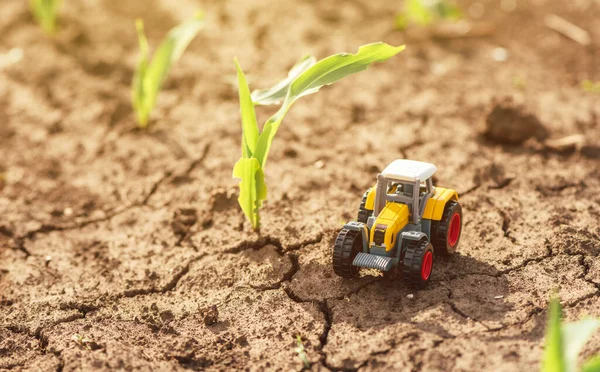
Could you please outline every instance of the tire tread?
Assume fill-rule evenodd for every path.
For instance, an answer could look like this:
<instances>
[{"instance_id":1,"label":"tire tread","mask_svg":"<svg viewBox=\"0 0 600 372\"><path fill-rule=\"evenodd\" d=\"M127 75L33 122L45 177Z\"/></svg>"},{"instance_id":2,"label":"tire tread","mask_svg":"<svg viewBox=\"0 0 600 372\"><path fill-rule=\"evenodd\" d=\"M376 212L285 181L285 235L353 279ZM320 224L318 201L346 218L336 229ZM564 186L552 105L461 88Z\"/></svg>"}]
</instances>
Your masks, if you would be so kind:
<instances>
[{"instance_id":1,"label":"tire tread","mask_svg":"<svg viewBox=\"0 0 600 372\"><path fill-rule=\"evenodd\" d=\"M356 276L358 274L359 268L352 265L353 260L358 252L355 247L357 239L362 239L358 231L342 229L338 235L334 244L333 253L333 268L335 273L339 276L349 278Z\"/></svg>"},{"instance_id":2,"label":"tire tread","mask_svg":"<svg viewBox=\"0 0 600 372\"><path fill-rule=\"evenodd\" d=\"M419 289L424 288L428 281L423 280L421 277L421 265L425 252L430 244L426 239L416 241L411 241L407 244L406 251L404 255L404 259L402 262L402 277L406 285L412 288Z\"/></svg>"},{"instance_id":3,"label":"tire tread","mask_svg":"<svg viewBox=\"0 0 600 372\"><path fill-rule=\"evenodd\" d=\"M457 207L462 217L462 208L458 202L454 200L450 200L446 205L441 220L439 221L433 221L431 239L436 254L442 256L448 256L457 248L460 241L460 237L452 251L448 250L447 237L450 219ZM461 219L461 225L462 223L462 218Z\"/></svg>"}]
</instances>

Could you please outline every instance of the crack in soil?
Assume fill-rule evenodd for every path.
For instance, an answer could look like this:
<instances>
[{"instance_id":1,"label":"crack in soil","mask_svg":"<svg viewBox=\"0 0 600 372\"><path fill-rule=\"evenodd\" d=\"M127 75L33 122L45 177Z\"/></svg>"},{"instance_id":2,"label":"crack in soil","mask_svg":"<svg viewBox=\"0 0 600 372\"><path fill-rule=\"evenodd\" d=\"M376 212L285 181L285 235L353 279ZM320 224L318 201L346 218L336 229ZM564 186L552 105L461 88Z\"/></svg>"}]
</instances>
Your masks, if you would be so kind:
<instances>
[{"instance_id":1,"label":"crack in soil","mask_svg":"<svg viewBox=\"0 0 600 372\"><path fill-rule=\"evenodd\" d=\"M466 320L471 320L481 325L485 328L489 330L490 328L484 323L475 317L474 317L458 308L455 303L451 301L454 297L453 289L445 285L442 286L448 290L448 300L447 300L443 302L450 306L451 310L459 316L465 319Z\"/></svg>"},{"instance_id":2,"label":"crack in soil","mask_svg":"<svg viewBox=\"0 0 600 372\"><path fill-rule=\"evenodd\" d=\"M590 264L586 263L585 258L590 256L582 255L581 255L580 259L579 264L583 266L584 270L584 271L582 275L582 279L588 283L596 287L597 290L595 295L600 295L600 283L597 283L592 280L587 278L588 275L590 270ZM592 255L594 257L598 257L593 255Z\"/></svg>"},{"instance_id":3,"label":"crack in soil","mask_svg":"<svg viewBox=\"0 0 600 372\"><path fill-rule=\"evenodd\" d=\"M204 163L205 160L211 147L211 143L206 143L201 154L199 157L191 161L190 165L182 172L177 174L173 174L173 172L167 172L163 178L153 185L150 193L144 198L143 205L147 205L147 204L152 197L158 190L163 183L168 179L172 182L174 180L186 177L188 177L191 172L199 166Z\"/></svg>"},{"instance_id":4,"label":"crack in soil","mask_svg":"<svg viewBox=\"0 0 600 372\"><path fill-rule=\"evenodd\" d=\"M247 250L259 250L268 245L272 245L275 246L277 251L281 255L286 252L291 252L299 250L306 246L314 244L320 243L329 230L326 230L318 233L315 237L297 243L291 244L286 247L281 241L280 238L271 236L259 236L253 241L244 240L236 245L225 250L223 253L228 254L237 254Z\"/></svg>"},{"instance_id":5,"label":"crack in soil","mask_svg":"<svg viewBox=\"0 0 600 372\"><path fill-rule=\"evenodd\" d=\"M143 205L147 205L150 199L158 190L161 184L172 175L172 171L168 171L163 174L163 175L158 181L153 184L150 190L146 195L141 202L136 204ZM135 205L136 203L132 204Z\"/></svg>"},{"instance_id":6,"label":"crack in soil","mask_svg":"<svg viewBox=\"0 0 600 372\"><path fill-rule=\"evenodd\" d=\"M420 128L417 134L416 133L417 139L415 140L411 143L407 145L402 147L398 150L404 159L408 159L407 151L411 150L415 148L424 144L422 140L420 138L419 139L421 130Z\"/></svg>"},{"instance_id":7,"label":"crack in soil","mask_svg":"<svg viewBox=\"0 0 600 372\"><path fill-rule=\"evenodd\" d=\"M14 333L23 334L36 340L37 340L39 349L43 356L49 354L47 347L49 343L48 337L44 333L44 328L40 327L33 332L23 327L17 326L12 326L11 325L4 327ZM58 372L62 372L65 364L60 351L50 351L59 361L56 371ZM8 369L23 366L30 361L25 361L25 362L17 364L13 366L9 366ZM61 323L65 323L59 321L52 324L49 328Z\"/></svg>"},{"instance_id":8,"label":"crack in soil","mask_svg":"<svg viewBox=\"0 0 600 372\"><path fill-rule=\"evenodd\" d=\"M254 289L261 291L282 289L291 300L297 303L315 303L323 315L324 321L323 329L319 337L320 344L317 349L320 356L318 361L322 366L331 370L355 371L366 366L373 356L388 354L394 347L373 353L356 368L336 368L328 362L328 356L324 349L327 344L329 333L333 325L333 312L329 305L328 300L341 300L350 295L355 294L374 283L380 282L381 278L377 277L341 295L320 300L304 299L294 293L290 287L283 284L290 282L300 269L298 255L292 252L299 250L309 245L319 243L326 235L328 231L322 231L313 238L285 247L279 238L268 236L259 237L254 241L245 241L225 251L226 254L236 254L249 249L259 250L269 245L273 245L280 256L289 258L291 265L290 269L284 273L277 283L263 286L250 286ZM591 266L584 261L588 255L563 253L553 254L551 247L546 245L547 252L542 256L524 260L521 264L493 273L467 273L449 279L454 280L472 275L480 275L498 278L524 268L532 262L539 263L546 259L562 255L571 256L578 256L580 264L583 268L582 278L587 282L594 285L598 290L574 301L565 307L573 307L582 301L600 295L600 285L586 278ZM44 331L59 324L71 322L85 317L90 312L96 311L107 305L98 306L87 303L69 302L61 305L61 309L66 310L72 309L80 312L54 322L49 326L41 328L32 333L13 326L9 329L13 331L21 331L39 340L41 350L45 355L48 339L44 335ZM129 290L111 297L112 301L124 297L128 298L143 295L168 292L173 290L184 276L188 274L192 264L208 255L204 253L192 258L172 277L170 281L161 287ZM444 286L449 291L448 300L443 302L448 304L454 313L465 319L470 319L482 325L487 330L481 332L496 332L513 327L521 326L545 310L536 306L527 314L526 318L518 322L510 324L503 324L499 327L492 328L458 308L454 302L449 300L453 297L452 289ZM170 175L165 174L153 187L141 203L135 203L102 219L108 219L133 207L144 205ZM24 239L34 238L37 233L52 231L52 226L43 225L40 229L27 233L16 242L21 245L15 249L23 250L27 257L31 255L24 245ZM508 234L510 219L504 211L500 211L503 217L503 231ZM411 360L414 364L413 371L420 371L423 362L416 362L413 357L418 354L418 350L412 354ZM60 352L52 352L60 360L57 370L61 371L65 367ZM82 227L97 220L90 220L68 228ZM444 340L434 343L434 347L441 345ZM58 226L57 230L67 229ZM190 165L189 172L195 168Z\"/></svg>"},{"instance_id":9,"label":"crack in soil","mask_svg":"<svg viewBox=\"0 0 600 372\"><path fill-rule=\"evenodd\" d=\"M286 254L281 256L287 257L291 263L291 268L287 272L283 274L282 278L277 282L269 285L255 286L250 285L253 289L261 291L273 290L281 288L284 282L290 282L295 274L299 271L300 267L299 264L298 255L294 254Z\"/></svg>"},{"instance_id":10,"label":"crack in soil","mask_svg":"<svg viewBox=\"0 0 600 372\"><path fill-rule=\"evenodd\" d=\"M162 184L173 175L171 171L166 171L161 178L154 183L148 192L140 201L134 202L124 207L111 209L104 211L104 216L81 221L73 224L57 225L43 223L39 228L31 230L18 237L11 239L13 249L18 250L24 253L27 258L33 255L24 245L25 241L35 239L36 235L57 231L63 231L79 229L91 224L101 222L107 221L134 208L148 205L151 198L159 189ZM186 170L180 174L173 177L189 175L194 169L203 163L210 149L210 143L206 144L200 157L192 161Z\"/></svg>"},{"instance_id":11,"label":"crack in soil","mask_svg":"<svg viewBox=\"0 0 600 372\"><path fill-rule=\"evenodd\" d=\"M130 298L142 295L166 293L173 290L179 282L189 271L192 264L208 255L206 254L201 254L187 261L180 271L175 274L168 283L159 288L153 287L130 290L110 296L103 295L97 298L84 303L76 302L72 301L60 304L60 310L76 310L80 313L71 315L53 322L49 325L45 327L41 327L33 332L22 326L14 325L8 325L6 328L12 331L26 334L32 337L41 332L46 328L51 328L59 324L72 322L86 317L88 313L99 310L108 306L114 302L122 298ZM93 304L103 302L103 305Z\"/></svg>"},{"instance_id":12,"label":"crack in soil","mask_svg":"<svg viewBox=\"0 0 600 372\"><path fill-rule=\"evenodd\" d=\"M200 260L208 255L207 253L202 253L192 258L172 277L170 281L163 286L159 288L154 287L148 288L142 288L130 290L125 291L120 294L113 296L114 299L135 297L141 295L156 294L165 293L173 290L184 276L189 273L190 268L193 263Z\"/></svg>"},{"instance_id":13,"label":"crack in soil","mask_svg":"<svg viewBox=\"0 0 600 372\"><path fill-rule=\"evenodd\" d=\"M25 241L35 239L37 235L57 231L65 231L79 229L91 224L101 222L107 221L134 208L145 206L149 196L155 192L158 187L157 185L163 182L167 175L165 175L153 185L150 191L142 201L132 203L120 209L116 208L109 212L105 212L105 216L86 220L72 224L62 225L42 224L42 226L36 229L31 230L16 238L12 239L14 248L21 251L26 254L26 257L35 256L24 247Z\"/></svg>"},{"instance_id":14,"label":"crack in soil","mask_svg":"<svg viewBox=\"0 0 600 372\"><path fill-rule=\"evenodd\" d=\"M56 320L47 326L38 328L33 332L23 326L8 325L5 328L15 333L20 333L36 339L38 342L40 350L44 356L48 353L47 347L49 343L49 339L44 332L60 324L72 322L80 319L84 319L89 312L96 311L109 305L107 300L104 305L94 305L85 303L69 302L60 305L61 310L76 310L80 313L70 315L64 318ZM188 273L192 264L206 256L208 254L202 254L190 259L182 269L172 277L170 281L160 288L153 288L140 290L126 291L111 297L112 301L125 297L134 297L140 295L159 293L165 293L174 289L182 278ZM51 353L57 357L59 361L56 372L60 372L64 369L65 363L62 357L62 351L51 351ZM101 297L91 301L96 303Z\"/></svg>"},{"instance_id":15,"label":"crack in soil","mask_svg":"<svg viewBox=\"0 0 600 372\"><path fill-rule=\"evenodd\" d=\"M509 186L515 178L513 177L509 177L502 179L499 183L491 185L488 186L488 190L499 190L504 189L504 188Z\"/></svg>"},{"instance_id":16,"label":"crack in soil","mask_svg":"<svg viewBox=\"0 0 600 372\"><path fill-rule=\"evenodd\" d=\"M460 197L464 197L464 196L469 194L479 189L482 185L480 184L475 184L475 185L468 189L464 191L460 192L458 192L459 196Z\"/></svg>"}]
</instances>

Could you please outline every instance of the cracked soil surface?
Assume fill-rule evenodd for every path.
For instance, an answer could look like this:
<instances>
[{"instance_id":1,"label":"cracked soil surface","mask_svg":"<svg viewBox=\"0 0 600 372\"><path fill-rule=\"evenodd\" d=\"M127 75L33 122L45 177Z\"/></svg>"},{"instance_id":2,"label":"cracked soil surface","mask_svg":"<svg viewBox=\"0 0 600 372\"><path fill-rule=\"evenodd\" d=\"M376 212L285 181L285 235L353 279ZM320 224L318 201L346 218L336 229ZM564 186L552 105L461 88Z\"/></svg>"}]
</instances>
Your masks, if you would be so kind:
<instances>
[{"instance_id":1,"label":"cracked soil surface","mask_svg":"<svg viewBox=\"0 0 600 372\"><path fill-rule=\"evenodd\" d=\"M26 1L0 1L0 54L21 47L24 59L14 65L0 65L0 347L0 370L257 370L302 370L294 338L301 336L312 370L495 371L537 370L541 357L547 300L558 289L568 319L600 315L600 96L582 91L578 82L584 79L600 80L600 2L519 1L513 11L502 10L500 2L485 0L482 21L495 23L495 33L479 38L428 39L393 30L393 16L401 4L395 1L225 0L208 2L155 0L147 1L86 0L64 2L61 31L54 39L44 36L28 14ZM418 292L366 270L354 281L335 277L331 265L332 242L344 222L355 218L362 192L374 183L377 172L394 159L403 157L436 163L435 185L457 189L464 209L464 227L458 255L435 261L432 283ZM232 57L238 56L253 88L266 87L283 77L298 57L308 53L321 57L379 40L409 46L398 56L299 101L287 116L274 143L265 175L270 195L263 211L261 234L252 231L238 207L236 181L231 179L232 166L239 156L240 126ZM200 6L207 13L207 24L168 77L147 131L136 130L129 102L129 86L138 53L133 18L144 17L151 45ZM592 33L592 45L584 47L543 26L545 14L557 13ZM558 148L546 141L577 134L585 135L585 142ZM600 335L586 346L584 357L600 351ZM491 58L498 46L509 51L504 63ZM263 120L272 110L260 108L257 115ZM460 1L464 9L472 9L472 1Z\"/></svg>"}]
</instances>

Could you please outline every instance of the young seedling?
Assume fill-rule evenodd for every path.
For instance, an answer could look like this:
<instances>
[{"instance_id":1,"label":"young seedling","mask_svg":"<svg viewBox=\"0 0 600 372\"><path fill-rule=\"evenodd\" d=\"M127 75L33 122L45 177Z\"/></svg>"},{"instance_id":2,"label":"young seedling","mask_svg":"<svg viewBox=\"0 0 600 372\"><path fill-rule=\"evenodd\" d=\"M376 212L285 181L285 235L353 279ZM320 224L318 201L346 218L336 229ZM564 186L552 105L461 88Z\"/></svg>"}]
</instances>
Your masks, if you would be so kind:
<instances>
[{"instance_id":1,"label":"young seedling","mask_svg":"<svg viewBox=\"0 0 600 372\"><path fill-rule=\"evenodd\" d=\"M446 0L405 0L402 11L397 14L396 19L396 27L401 30L404 30L411 25L423 26L427 26L435 22L443 20L451 20L453 21L461 19L463 15L459 7Z\"/></svg>"},{"instance_id":2,"label":"young seedling","mask_svg":"<svg viewBox=\"0 0 600 372\"><path fill-rule=\"evenodd\" d=\"M85 336L77 334L75 334L71 337L71 341L72 341L78 346L89 350L90 349L90 345L92 342L92 340Z\"/></svg>"},{"instance_id":3,"label":"young seedling","mask_svg":"<svg viewBox=\"0 0 600 372\"><path fill-rule=\"evenodd\" d=\"M154 106L162 84L168 73L171 67L181 56L187 47L197 34L204 22L203 14L199 12L196 14L194 19L183 23L170 30L159 46L151 61L149 57L149 51L147 39L145 35L143 22L140 18L136 20L136 26L140 49L140 56L137 68L134 74L132 85L132 104L137 116L139 127L143 129L147 127L150 114Z\"/></svg>"},{"instance_id":4,"label":"young seedling","mask_svg":"<svg viewBox=\"0 0 600 372\"><path fill-rule=\"evenodd\" d=\"M33 15L36 20L47 34L55 34L57 27L57 13L62 1L60 0L30 0L30 7Z\"/></svg>"},{"instance_id":5,"label":"young seedling","mask_svg":"<svg viewBox=\"0 0 600 372\"><path fill-rule=\"evenodd\" d=\"M596 319L585 319L572 323L562 324L561 319L561 306L558 298L552 298L549 306L544 355L542 365L542 372L574 372L580 370L584 372L600 372L600 355L592 358L583 364L581 369L577 369L577 360L580 352L587 341L600 326L600 320Z\"/></svg>"},{"instance_id":6,"label":"young seedling","mask_svg":"<svg viewBox=\"0 0 600 372\"><path fill-rule=\"evenodd\" d=\"M581 83L581 85L583 90L590 93L600 94L600 81L596 82L590 81L592 80L586 80Z\"/></svg>"},{"instance_id":7,"label":"young seedling","mask_svg":"<svg viewBox=\"0 0 600 372\"><path fill-rule=\"evenodd\" d=\"M264 178L264 170L273 139L285 115L294 102L303 96L316 92L323 86L332 84L351 74L364 70L372 63L385 61L403 50L404 46L396 47L381 42L361 46L356 54L341 53L330 56L318 62L312 57L303 57L290 71L287 78L269 89L255 92L251 95L249 87L244 74L236 58L235 61L237 72L242 124L242 157L235 165L232 176L241 180L239 184L240 190L238 201L242 209L256 230L260 225L259 210L267 196L267 190ZM273 104L283 102L278 111L266 121L260 133L257 123L254 105Z\"/></svg>"},{"instance_id":8,"label":"young seedling","mask_svg":"<svg viewBox=\"0 0 600 372\"><path fill-rule=\"evenodd\" d=\"M304 369L309 369L310 367L310 363L308 359L308 357L303 345L302 340L300 335L297 335L297 347L295 348L295 352L296 352L300 360L302 361Z\"/></svg>"}]
</instances>

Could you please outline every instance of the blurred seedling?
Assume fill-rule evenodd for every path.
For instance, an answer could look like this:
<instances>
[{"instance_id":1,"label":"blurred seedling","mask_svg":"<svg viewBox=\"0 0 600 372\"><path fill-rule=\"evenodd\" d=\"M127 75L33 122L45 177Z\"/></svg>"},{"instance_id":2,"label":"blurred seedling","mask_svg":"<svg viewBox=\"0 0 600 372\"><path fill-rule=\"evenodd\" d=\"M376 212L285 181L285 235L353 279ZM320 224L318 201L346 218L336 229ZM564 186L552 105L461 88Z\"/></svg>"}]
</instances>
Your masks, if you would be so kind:
<instances>
[{"instance_id":1,"label":"blurred seedling","mask_svg":"<svg viewBox=\"0 0 600 372\"><path fill-rule=\"evenodd\" d=\"M30 0L30 7L33 15L35 19L40 25L44 31L48 34L54 34L57 29L57 19L58 11L63 0Z\"/></svg>"},{"instance_id":2,"label":"blurred seedling","mask_svg":"<svg viewBox=\"0 0 600 372\"><path fill-rule=\"evenodd\" d=\"M600 94L600 81L596 82L594 82L590 80L586 80L581 83L581 85L583 90L587 92L596 94Z\"/></svg>"},{"instance_id":3,"label":"blurred seedling","mask_svg":"<svg viewBox=\"0 0 600 372\"><path fill-rule=\"evenodd\" d=\"M78 346L86 349L91 350L91 348L92 340L82 335L76 334L71 337L72 341Z\"/></svg>"},{"instance_id":4,"label":"blurred seedling","mask_svg":"<svg viewBox=\"0 0 600 372\"><path fill-rule=\"evenodd\" d=\"M140 49L140 58L133 79L131 92L132 96L132 104L137 116L138 124L139 128L147 128L149 117L155 105L161 86L173 64L178 60L204 24L204 18L203 13L198 12L193 19L185 22L170 30L155 52L151 60L149 56L149 49L147 40L144 30L144 22L140 19L136 19L136 27Z\"/></svg>"},{"instance_id":5,"label":"blurred seedling","mask_svg":"<svg viewBox=\"0 0 600 372\"><path fill-rule=\"evenodd\" d=\"M309 369L310 367L310 363L306 352L300 335L297 335L297 347L295 348L295 352L296 352L300 360L302 361L304 369Z\"/></svg>"},{"instance_id":6,"label":"blurred seedling","mask_svg":"<svg viewBox=\"0 0 600 372\"><path fill-rule=\"evenodd\" d=\"M427 26L444 20L455 21L459 20L463 18L463 14L460 8L451 2L446 0L405 0L401 11L396 15L395 24L397 29L404 30L412 25L419 26Z\"/></svg>"},{"instance_id":7,"label":"blurred seedling","mask_svg":"<svg viewBox=\"0 0 600 372\"><path fill-rule=\"evenodd\" d=\"M513 87L517 89L522 91L525 90L526 86L527 86L527 82L526 78L520 75L515 75L514 77L513 75L512 81Z\"/></svg>"},{"instance_id":8,"label":"blurred seedling","mask_svg":"<svg viewBox=\"0 0 600 372\"><path fill-rule=\"evenodd\" d=\"M294 102L303 96L317 92L321 87L332 84L347 76L366 69L370 64L387 60L403 50L404 46L396 47L381 42L361 46L356 54L342 53L330 56L318 62L311 56L306 56L296 63L288 73L288 77L268 89L255 91L251 94L246 78L236 58L235 60L237 71L242 127L242 156L234 166L233 177L242 180L239 184L240 192L238 201L243 211L250 221L254 229L258 229L260 225L259 210L267 196L267 190L264 178L264 171L271 144L278 129L285 115ZM278 111L266 121L259 133L254 105L269 105L282 103Z\"/></svg>"},{"instance_id":9,"label":"blurred seedling","mask_svg":"<svg viewBox=\"0 0 600 372\"><path fill-rule=\"evenodd\" d=\"M595 356L584 363L581 368L577 368L577 361L580 353L587 341L600 326L600 320L590 318L567 324L562 323L562 312L560 303L558 297L553 297L550 302L548 313L548 322L546 332L545 349L541 368L542 372L574 372L578 371L587 372L600 372L600 355Z\"/></svg>"}]
</instances>

